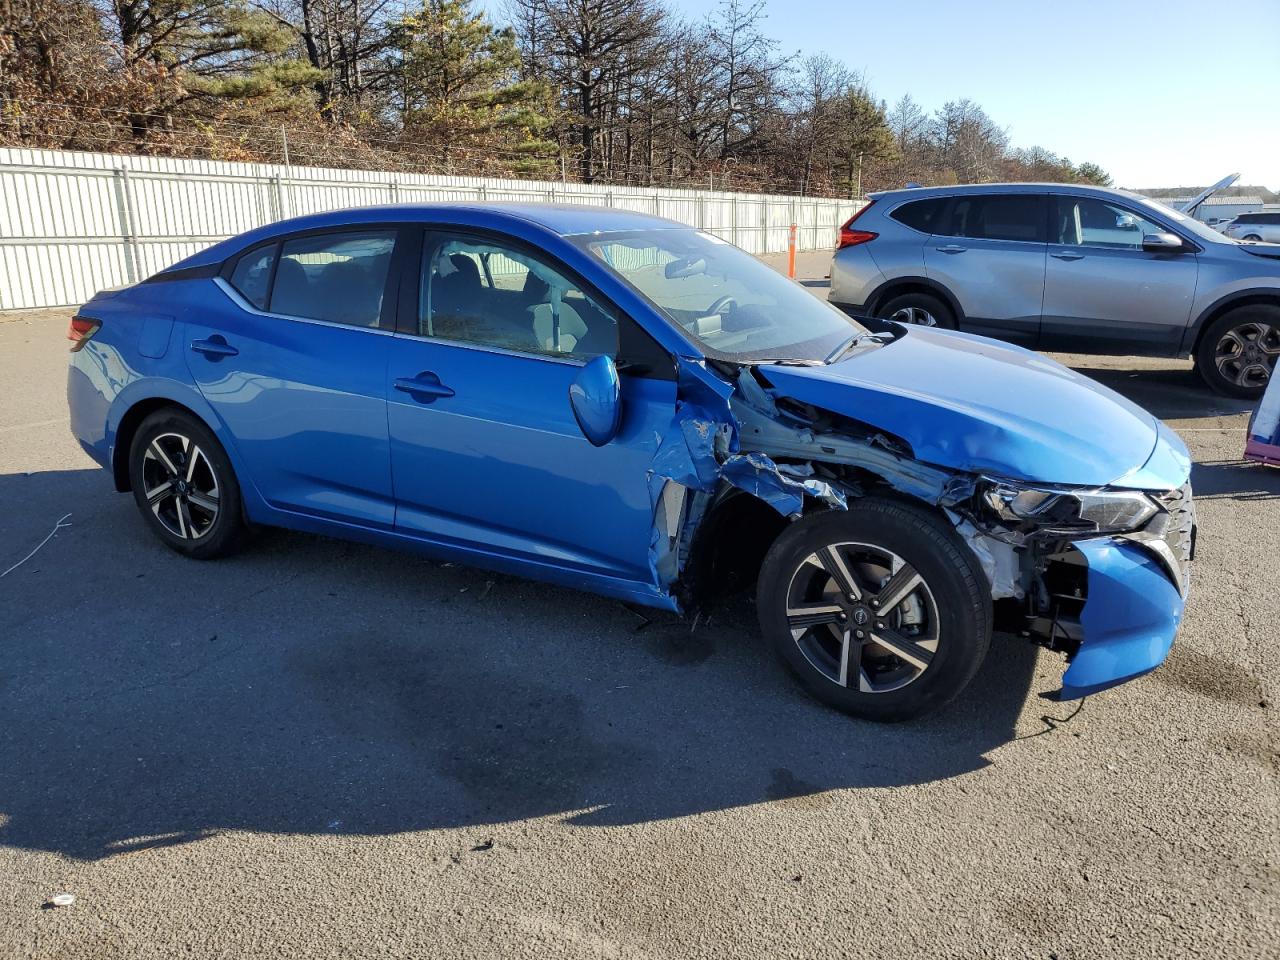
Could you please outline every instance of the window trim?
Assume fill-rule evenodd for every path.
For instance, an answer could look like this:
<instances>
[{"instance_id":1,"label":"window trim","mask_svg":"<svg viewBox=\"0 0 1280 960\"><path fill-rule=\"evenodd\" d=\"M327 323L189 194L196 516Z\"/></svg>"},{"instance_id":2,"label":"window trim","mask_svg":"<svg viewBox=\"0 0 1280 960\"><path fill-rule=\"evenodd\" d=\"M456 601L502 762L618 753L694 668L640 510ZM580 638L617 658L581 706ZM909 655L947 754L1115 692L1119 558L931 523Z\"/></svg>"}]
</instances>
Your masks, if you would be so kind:
<instances>
[{"instance_id":1,"label":"window trim","mask_svg":"<svg viewBox=\"0 0 1280 960\"><path fill-rule=\"evenodd\" d=\"M614 319L617 332L615 353L611 358L620 374L662 381L675 381L677 377L676 359L631 316L578 271L553 254L521 238L496 230L461 224L423 222L406 225L413 235L406 238L398 302L398 317L395 329L396 336L499 355L539 360L582 368L590 361L578 358L515 350L494 345L447 339L417 332L419 313L422 309L423 265L429 237L441 235L510 248L542 261L579 286L582 292L607 311ZM638 338L643 338L647 345L640 350L628 349L628 339L633 348ZM649 358L635 355L648 352Z\"/></svg>"},{"instance_id":2,"label":"window trim","mask_svg":"<svg viewBox=\"0 0 1280 960\"><path fill-rule=\"evenodd\" d=\"M399 277L403 269L403 256L410 225L400 222L377 221L371 223L312 228L280 235L245 248L223 262L215 278L215 283L243 309L256 315L277 319L317 324L324 326L390 335L396 333L397 323ZM392 250L382 297L381 309L376 326L366 326L278 312L271 310L276 275L285 243L296 239L346 233L369 233L390 231L394 236ZM242 257L272 244L276 248L268 288L268 297L265 310L254 306L229 280Z\"/></svg>"}]
</instances>

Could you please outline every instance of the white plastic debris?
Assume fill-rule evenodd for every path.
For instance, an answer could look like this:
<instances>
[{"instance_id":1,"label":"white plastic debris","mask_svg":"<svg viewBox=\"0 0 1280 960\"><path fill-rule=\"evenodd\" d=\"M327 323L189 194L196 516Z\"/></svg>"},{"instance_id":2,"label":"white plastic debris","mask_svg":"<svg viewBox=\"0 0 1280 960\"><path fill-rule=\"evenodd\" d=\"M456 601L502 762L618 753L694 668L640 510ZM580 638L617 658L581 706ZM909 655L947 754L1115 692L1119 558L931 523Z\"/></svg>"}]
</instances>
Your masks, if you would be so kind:
<instances>
[{"instance_id":1,"label":"white plastic debris","mask_svg":"<svg viewBox=\"0 0 1280 960\"><path fill-rule=\"evenodd\" d=\"M54 896L50 899L50 903L56 907L68 907L72 905L76 902L76 897L70 893L61 893Z\"/></svg>"}]
</instances>

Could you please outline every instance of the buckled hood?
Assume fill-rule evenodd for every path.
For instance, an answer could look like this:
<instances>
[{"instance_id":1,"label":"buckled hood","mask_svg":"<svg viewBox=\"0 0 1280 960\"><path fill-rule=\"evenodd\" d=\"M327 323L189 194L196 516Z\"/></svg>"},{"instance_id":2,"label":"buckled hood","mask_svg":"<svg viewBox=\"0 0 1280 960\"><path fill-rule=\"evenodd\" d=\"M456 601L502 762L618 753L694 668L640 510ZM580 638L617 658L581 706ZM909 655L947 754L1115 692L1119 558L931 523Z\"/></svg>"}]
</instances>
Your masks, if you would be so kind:
<instances>
[{"instance_id":1,"label":"buckled hood","mask_svg":"<svg viewBox=\"0 0 1280 960\"><path fill-rule=\"evenodd\" d=\"M780 395L854 419L907 441L918 460L952 469L1045 483L1100 487L1138 471L1151 457L1159 435L1157 419L1113 391L1041 355L1022 348L958 332L911 327L890 344L853 351L847 358L824 366L763 365L759 370Z\"/></svg>"}]
</instances>

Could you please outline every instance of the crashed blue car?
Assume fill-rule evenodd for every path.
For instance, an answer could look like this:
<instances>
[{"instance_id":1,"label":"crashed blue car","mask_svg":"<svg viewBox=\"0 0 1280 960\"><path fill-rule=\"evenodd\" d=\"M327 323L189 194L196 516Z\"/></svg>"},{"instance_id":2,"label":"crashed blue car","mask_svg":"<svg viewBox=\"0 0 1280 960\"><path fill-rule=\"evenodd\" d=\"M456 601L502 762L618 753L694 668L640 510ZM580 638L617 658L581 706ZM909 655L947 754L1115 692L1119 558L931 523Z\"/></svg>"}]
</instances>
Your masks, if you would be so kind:
<instances>
[{"instance_id":1,"label":"crashed blue car","mask_svg":"<svg viewBox=\"0 0 1280 960\"><path fill-rule=\"evenodd\" d=\"M429 204L346 210L275 223L212 246L138 284L97 294L72 320L69 398L72 431L165 544L192 559L219 558L240 546L250 525L272 525L394 546L683 613L753 589L764 638L818 698L848 713L881 721L917 717L953 699L977 672L997 628L1063 653L1068 664L1058 696L1075 699L1147 673L1167 657L1183 610L1195 533L1187 449L1175 434L1124 398L1036 353L976 336L890 323L872 331L722 240L661 218L615 210L534 204Z\"/></svg>"}]
</instances>

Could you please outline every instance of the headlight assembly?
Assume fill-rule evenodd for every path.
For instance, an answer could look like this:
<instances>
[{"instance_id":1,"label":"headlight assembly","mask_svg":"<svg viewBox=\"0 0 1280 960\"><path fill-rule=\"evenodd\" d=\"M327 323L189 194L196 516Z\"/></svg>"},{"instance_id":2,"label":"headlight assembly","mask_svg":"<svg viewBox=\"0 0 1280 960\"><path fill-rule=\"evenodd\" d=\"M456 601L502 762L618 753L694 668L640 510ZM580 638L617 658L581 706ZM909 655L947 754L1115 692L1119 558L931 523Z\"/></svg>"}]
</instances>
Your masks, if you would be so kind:
<instances>
[{"instance_id":1,"label":"headlight assembly","mask_svg":"<svg viewBox=\"0 0 1280 960\"><path fill-rule=\"evenodd\" d=\"M1026 486L1002 481L994 481L983 491L982 498L1000 519L1013 524L1031 524L1039 530L1050 533L1073 534L1129 532L1141 528L1160 509L1147 495L1136 491L1089 489L1057 489L1049 487Z\"/></svg>"}]
</instances>

